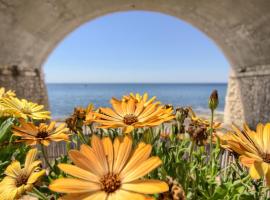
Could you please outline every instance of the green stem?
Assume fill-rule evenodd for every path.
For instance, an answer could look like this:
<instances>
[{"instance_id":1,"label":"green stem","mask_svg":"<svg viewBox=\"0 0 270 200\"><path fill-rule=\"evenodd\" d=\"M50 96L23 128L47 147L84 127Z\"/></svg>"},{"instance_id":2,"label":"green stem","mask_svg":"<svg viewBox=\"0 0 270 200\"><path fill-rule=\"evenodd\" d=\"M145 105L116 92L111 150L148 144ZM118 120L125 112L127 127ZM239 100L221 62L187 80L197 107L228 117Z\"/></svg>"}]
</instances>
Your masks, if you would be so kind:
<instances>
[{"instance_id":1,"label":"green stem","mask_svg":"<svg viewBox=\"0 0 270 200\"><path fill-rule=\"evenodd\" d=\"M33 190L33 191L38 197L39 198L43 200L47 200L47 197L41 192L36 188L34 186L32 190Z\"/></svg>"},{"instance_id":2,"label":"green stem","mask_svg":"<svg viewBox=\"0 0 270 200\"><path fill-rule=\"evenodd\" d=\"M79 131L77 131L78 138L80 139L82 143L87 144L87 142L83 134ZM79 148L78 142L77 144L77 148Z\"/></svg>"},{"instance_id":3,"label":"green stem","mask_svg":"<svg viewBox=\"0 0 270 200\"><path fill-rule=\"evenodd\" d=\"M44 146L41 144L40 147L41 145L41 149L46 165L47 163L47 167L48 165L51 170L51 171L55 171L54 170L49 161L48 160L47 154L46 154Z\"/></svg>"},{"instance_id":4,"label":"green stem","mask_svg":"<svg viewBox=\"0 0 270 200\"><path fill-rule=\"evenodd\" d=\"M192 161L192 155L194 148L195 143L194 145L194 143L196 142L192 141L190 145L189 154L189 161Z\"/></svg>"},{"instance_id":5,"label":"green stem","mask_svg":"<svg viewBox=\"0 0 270 200\"><path fill-rule=\"evenodd\" d=\"M210 164L212 167L212 160L213 154L212 156L213 152L212 154L213 148L212 146L213 146L212 142L213 128L214 115L214 111L215 110L211 109L211 114L210 129Z\"/></svg>"}]
</instances>

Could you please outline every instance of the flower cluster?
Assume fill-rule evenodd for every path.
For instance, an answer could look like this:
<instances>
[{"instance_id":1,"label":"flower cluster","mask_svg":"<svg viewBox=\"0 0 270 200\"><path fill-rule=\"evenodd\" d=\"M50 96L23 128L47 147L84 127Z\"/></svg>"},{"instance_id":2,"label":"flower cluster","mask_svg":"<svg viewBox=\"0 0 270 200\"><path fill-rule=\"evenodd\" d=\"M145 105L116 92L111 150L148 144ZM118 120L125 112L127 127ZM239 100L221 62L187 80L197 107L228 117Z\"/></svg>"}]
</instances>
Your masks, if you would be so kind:
<instances>
[{"instance_id":1,"label":"flower cluster","mask_svg":"<svg viewBox=\"0 0 270 200\"><path fill-rule=\"evenodd\" d=\"M28 199L30 195L38 199L83 200L121 200L132 199L141 200L230 199L267 199L268 191L262 179L266 180L266 185L270 187L270 151L268 145L270 141L270 123L263 125L259 123L255 132L245 125L243 131L233 125L233 130L224 133L220 132L221 124L214 121L214 113L219 103L217 91L212 92L207 105L211 111L211 119L207 120L197 116L190 107L174 108L171 104L164 105L153 97L149 98L147 93L142 95L132 93L125 95L120 99L113 97L110 101L112 107L101 107L97 109L91 104L86 108L79 107L75 108L73 114L63 123L49 121L51 112L44 110L44 106L17 98L14 92L0 88L0 200ZM224 155L225 150L232 152L236 156L234 162L222 168L220 160ZM47 152L58 153L57 145L59 141L67 155L59 155L54 159ZM91 130L90 134L85 134L85 130ZM241 162L240 166L237 160Z\"/></svg>"},{"instance_id":2,"label":"flower cluster","mask_svg":"<svg viewBox=\"0 0 270 200\"><path fill-rule=\"evenodd\" d=\"M0 88L0 117L2 117L13 116L18 118L22 118L26 120L30 118L30 119L39 120L43 120L50 119L50 112L44 110L44 106L36 104L37 103L30 102L24 99L21 99L17 98L14 92L9 90L10 91L5 91L5 89L4 88Z\"/></svg>"}]
</instances>

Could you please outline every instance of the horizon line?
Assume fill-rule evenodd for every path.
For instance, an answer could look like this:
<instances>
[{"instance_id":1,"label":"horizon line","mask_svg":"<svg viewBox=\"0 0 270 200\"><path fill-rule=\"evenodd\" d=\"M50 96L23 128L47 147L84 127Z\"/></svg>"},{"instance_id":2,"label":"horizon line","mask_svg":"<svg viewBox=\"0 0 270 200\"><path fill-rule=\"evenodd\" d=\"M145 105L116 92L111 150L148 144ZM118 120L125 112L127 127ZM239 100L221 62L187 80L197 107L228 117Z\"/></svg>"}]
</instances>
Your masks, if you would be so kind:
<instances>
[{"instance_id":1,"label":"horizon line","mask_svg":"<svg viewBox=\"0 0 270 200\"><path fill-rule=\"evenodd\" d=\"M228 82L45 82L45 84L228 84Z\"/></svg>"}]
</instances>

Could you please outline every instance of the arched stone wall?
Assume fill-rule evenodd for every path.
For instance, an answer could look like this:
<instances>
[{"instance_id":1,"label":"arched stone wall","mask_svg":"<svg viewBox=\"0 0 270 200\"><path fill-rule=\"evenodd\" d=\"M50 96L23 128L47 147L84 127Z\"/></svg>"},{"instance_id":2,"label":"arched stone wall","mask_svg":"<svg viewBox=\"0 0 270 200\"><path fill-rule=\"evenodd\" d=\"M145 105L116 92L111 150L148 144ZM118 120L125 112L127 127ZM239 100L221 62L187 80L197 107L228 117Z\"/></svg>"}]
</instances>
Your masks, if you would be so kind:
<instances>
[{"instance_id":1,"label":"arched stone wall","mask_svg":"<svg viewBox=\"0 0 270 200\"><path fill-rule=\"evenodd\" d=\"M232 70L229 80L228 94L226 98L225 121L229 122L233 121L239 123L245 121L253 126L259 121L265 122L269 119L270 87L270 17L270 0L264 0L141 0L36 0L0 0L0 85L16 90L19 96L28 98L41 103L47 103L47 94L43 76L42 65L48 55L65 36L83 23L95 18L112 12L132 10L145 10L161 12L177 17L188 22L202 31L216 42L230 62Z\"/></svg>"}]
</instances>

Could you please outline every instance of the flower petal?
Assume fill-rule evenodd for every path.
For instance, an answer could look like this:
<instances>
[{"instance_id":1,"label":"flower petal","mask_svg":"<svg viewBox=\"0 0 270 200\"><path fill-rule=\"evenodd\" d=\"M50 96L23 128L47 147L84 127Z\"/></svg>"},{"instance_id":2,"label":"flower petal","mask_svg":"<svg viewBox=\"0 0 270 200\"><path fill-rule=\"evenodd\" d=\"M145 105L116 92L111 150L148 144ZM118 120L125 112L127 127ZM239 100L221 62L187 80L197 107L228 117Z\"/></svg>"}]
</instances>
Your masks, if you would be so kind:
<instances>
[{"instance_id":1,"label":"flower petal","mask_svg":"<svg viewBox=\"0 0 270 200\"><path fill-rule=\"evenodd\" d=\"M49 185L49 189L56 192L67 193L81 193L92 192L97 191L101 189L101 185L87 181L85 181L77 179L67 178L61 178L56 180L51 184Z\"/></svg>"},{"instance_id":2,"label":"flower petal","mask_svg":"<svg viewBox=\"0 0 270 200\"><path fill-rule=\"evenodd\" d=\"M68 174L81 179L87 180L87 181L99 183L99 180L100 178L94 174L81 168L77 167L73 165L67 164L59 164L58 167L63 171Z\"/></svg>"},{"instance_id":3,"label":"flower petal","mask_svg":"<svg viewBox=\"0 0 270 200\"><path fill-rule=\"evenodd\" d=\"M264 177L264 175L268 172L269 168L269 164L262 162L257 162L255 161L253 165L251 165L249 172L251 177L254 179L259 179L263 177Z\"/></svg>"},{"instance_id":4,"label":"flower petal","mask_svg":"<svg viewBox=\"0 0 270 200\"><path fill-rule=\"evenodd\" d=\"M44 175L45 175L45 170L42 170L38 172L33 172L29 177L27 183L28 184L34 184L37 180L38 182L38 179Z\"/></svg>"},{"instance_id":5,"label":"flower petal","mask_svg":"<svg viewBox=\"0 0 270 200\"><path fill-rule=\"evenodd\" d=\"M114 155L118 157L117 158L114 164L113 169L114 173L116 173L118 174L123 168L127 162L127 161L130 156L130 155L132 148L132 139L130 137L126 136L125 136L123 141L120 145L118 152L119 153Z\"/></svg>"},{"instance_id":6,"label":"flower petal","mask_svg":"<svg viewBox=\"0 0 270 200\"><path fill-rule=\"evenodd\" d=\"M121 174L120 174L123 179L122 183L127 183L135 180L140 178L141 177L145 176L147 174L157 167L162 164L162 163L159 157L152 157L147 160L139 164L134 171L129 171L129 173L124 176Z\"/></svg>"},{"instance_id":7,"label":"flower petal","mask_svg":"<svg viewBox=\"0 0 270 200\"><path fill-rule=\"evenodd\" d=\"M123 190L119 189L121 190L118 190L110 195L107 200L145 200L146 197L144 195L136 193Z\"/></svg>"},{"instance_id":8,"label":"flower petal","mask_svg":"<svg viewBox=\"0 0 270 200\"><path fill-rule=\"evenodd\" d=\"M108 137L106 137L102 139L102 141L104 149L108 163L110 173L111 171L112 173L113 167L114 155L114 151L112 142L110 138Z\"/></svg>"},{"instance_id":9,"label":"flower petal","mask_svg":"<svg viewBox=\"0 0 270 200\"><path fill-rule=\"evenodd\" d=\"M16 161L14 161L6 168L5 173L6 175L12 177L12 178L16 178L20 173L21 171L21 167L20 162Z\"/></svg>"},{"instance_id":10,"label":"flower petal","mask_svg":"<svg viewBox=\"0 0 270 200\"><path fill-rule=\"evenodd\" d=\"M157 180L136 180L138 181L129 182L131 183L126 183L121 186L121 190L122 189L134 192L146 194L150 194L161 193L165 192L169 190L167 183Z\"/></svg>"},{"instance_id":11,"label":"flower petal","mask_svg":"<svg viewBox=\"0 0 270 200\"><path fill-rule=\"evenodd\" d=\"M148 144L148 145L143 144L145 143L140 143L132 156L122 171L121 173L124 177L129 171L133 171L139 164L143 162L150 156L152 148L152 146Z\"/></svg>"},{"instance_id":12,"label":"flower petal","mask_svg":"<svg viewBox=\"0 0 270 200\"><path fill-rule=\"evenodd\" d=\"M101 140L98 136L94 135L93 135L91 139L91 144L92 148L95 153L95 154L102 165L104 170L107 172L109 171L108 168L108 164L106 158L106 157L103 145Z\"/></svg>"}]
</instances>

